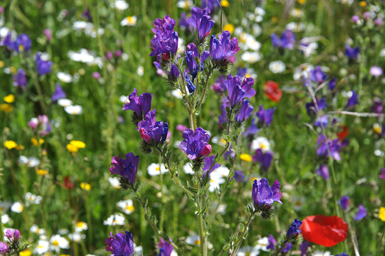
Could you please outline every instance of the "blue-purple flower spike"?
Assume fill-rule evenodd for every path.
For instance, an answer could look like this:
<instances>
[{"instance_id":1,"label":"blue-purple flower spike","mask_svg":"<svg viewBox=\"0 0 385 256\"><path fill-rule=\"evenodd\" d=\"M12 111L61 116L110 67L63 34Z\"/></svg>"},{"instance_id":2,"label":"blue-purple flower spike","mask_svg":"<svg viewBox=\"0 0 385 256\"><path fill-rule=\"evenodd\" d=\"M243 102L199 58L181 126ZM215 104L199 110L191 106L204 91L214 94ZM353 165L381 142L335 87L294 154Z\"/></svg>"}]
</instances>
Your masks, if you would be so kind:
<instances>
[{"instance_id":1,"label":"blue-purple flower spike","mask_svg":"<svg viewBox=\"0 0 385 256\"><path fill-rule=\"evenodd\" d=\"M173 250L173 246L168 242L162 238L160 238L160 243L157 244L157 245L160 250L160 252L158 256L170 256ZM171 238L170 241L172 242Z\"/></svg>"},{"instance_id":2,"label":"blue-purple flower spike","mask_svg":"<svg viewBox=\"0 0 385 256\"><path fill-rule=\"evenodd\" d=\"M209 15L211 11L207 8L203 9L203 10L198 7L194 7L191 11L191 13L192 17L189 17L187 21L190 25L190 28L193 34L196 34L199 42L202 42L209 34L211 30L215 23L215 21L211 19Z\"/></svg>"},{"instance_id":3,"label":"blue-purple flower spike","mask_svg":"<svg viewBox=\"0 0 385 256\"><path fill-rule=\"evenodd\" d=\"M151 109L151 105L152 95L149 93L145 93L141 94L143 95L137 96L137 91L135 87L134 90L128 97L129 102L125 104L122 110L130 110L134 111L138 118L140 118L142 121L146 115L150 110Z\"/></svg>"},{"instance_id":4,"label":"blue-purple flower spike","mask_svg":"<svg viewBox=\"0 0 385 256\"><path fill-rule=\"evenodd\" d=\"M56 83L55 91L53 95L52 96L51 100L54 102L58 100L59 99L66 98L66 94L65 93L59 84L60 83Z\"/></svg>"},{"instance_id":5,"label":"blue-purple flower spike","mask_svg":"<svg viewBox=\"0 0 385 256\"><path fill-rule=\"evenodd\" d=\"M300 227L302 223L302 221L295 219L292 223L288 230L286 235L287 239L292 239L298 237L298 236L301 232Z\"/></svg>"},{"instance_id":6,"label":"blue-purple flower spike","mask_svg":"<svg viewBox=\"0 0 385 256\"><path fill-rule=\"evenodd\" d=\"M218 40L215 35L212 35L210 41L210 54L211 60L219 65L223 64L227 64L228 62L227 58L231 56L233 56L238 52L240 48L238 45L238 39L234 38L230 39L231 35L229 31L224 31L218 36Z\"/></svg>"},{"instance_id":7,"label":"blue-purple flower spike","mask_svg":"<svg viewBox=\"0 0 385 256\"><path fill-rule=\"evenodd\" d=\"M296 36L293 32L289 30L285 30L282 34L280 39L275 33L271 34L271 38L273 46L277 48L293 50L294 46L296 42Z\"/></svg>"},{"instance_id":8,"label":"blue-purple flower spike","mask_svg":"<svg viewBox=\"0 0 385 256\"><path fill-rule=\"evenodd\" d=\"M53 64L51 61L47 61L41 60L41 58L40 53L36 53L36 67L39 74L40 75L42 75L47 74L51 72L51 68Z\"/></svg>"},{"instance_id":9,"label":"blue-purple flower spike","mask_svg":"<svg viewBox=\"0 0 385 256\"><path fill-rule=\"evenodd\" d=\"M114 238L113 233L110 233L110 237L107 238L105 242L106 244L105 250L110 252L114 255L119 256L130 256L134 255L134 246L133 237L131 233L126 231L126 234L120 233L116 234Z\"/></svg>"},{"instance_id":10,"label":"blue-purple flower spike","mask_svg":"<svg viewBox=\"0 0 385 256\"><path fill-rule=\"evenodd\" d=\"M366 217L367 213L367 212L366 208L362 205L360 204L358 207L358 211L355 216L354 219L356 221L360 220Z\"/></svg>"},{"instance_id":11,"label":"blue-purple flower spike","mask_svg":"<svg viewBox=\"0 0 385 256\"><path fill-rule=\"evenodd\" d=\"M251 78L244 78L242 81L242 78L238 76L231 77L233 76L230 74L225 82L225 85L228 91L228 95L227 98L229 102L230 107L234 107L237 103L241 102L243 99L248 98L252 98L256 93L255 89L253 88L254 82L255 81Z\"/></svg>"},{"instance_id":12,"label":"blue-purple flower spike","mask_svg":"<svg viewBox=\"0 0 385 256\"><path fill-rule=\"evenodd\" d=\"M23 69L19 69L15 75L13 77L14 86L16 86L22 88L27 86L27 82L26 75L25 71Z\"/></svg>"},{"instance_id":13,"label":"blue-purple flower spike","mask_svg":"<svg viewBox=\"0 0 385 256\"><path fill-rule=\"evenodd\" d=\"M210 154L212 149L211 145L207 143L210 138L210 136L203 128L199 127L194 131L190 129L186 129L183 134L183 138L184 140L180 143L179 147L187 156L190 160L194 160Z\"/></svg>"},{"instance_id":14,"label":"blue-purple flower spike","mask_svg":"<svg viewBox=\"0 0 385 256\"><path fill-rule=\"evenodd\" d=\"M281 200L280 199L282 195L279 190L280 188L280 183L277 179L274 183L272 187L271 188L266 178L262 178L261 180L254 180L252 193L252 197L256 211L260 211L264 212L270 210L274 202L275 201L276 201L282 204Z\"/></svg>"},{"instance_id":15,"label":"blue-purple flower spike","mask_svg":"<svg viewBox=\"0 0 385 256\"><path fill-rule=\"evenodd\" d=\"M136 183L135 182L138 166L139 160L139 156L134 156L133 152L128 154L126 154L126 159L120 158L117 156L112 158L112 165L114 165L109 168L109 170L111 174L116 174L126 179L132 184Z\"/></svg>"},{"instance_id":16,"label":"blue-purple flower spike","mask_svg":"<svg viewBox=\"0 0 385 256\"><path fill-rule=\"evenodd\" d=\"M151 41L151 47L153 50L149 56L160 56L164 61L168 61L172 57L176 56L177 51L178 47L178 39L179 41L178 33L174 31L174 28L176 23L174 19L170 18L167 14L163 19L157 18L153 24L155 28L151 30L155 33L154 37Z\"/></svg>"}]
</instances>

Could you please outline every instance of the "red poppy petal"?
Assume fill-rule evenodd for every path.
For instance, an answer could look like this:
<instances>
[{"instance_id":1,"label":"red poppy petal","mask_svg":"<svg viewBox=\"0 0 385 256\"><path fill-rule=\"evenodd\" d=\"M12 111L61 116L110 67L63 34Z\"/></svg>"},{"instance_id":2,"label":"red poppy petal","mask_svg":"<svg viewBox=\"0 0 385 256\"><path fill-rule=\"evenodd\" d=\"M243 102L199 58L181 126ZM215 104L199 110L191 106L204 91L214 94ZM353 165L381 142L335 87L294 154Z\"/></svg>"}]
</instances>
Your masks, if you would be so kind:
<instances>
[{"instance_id":1,"label":"red poppy petal","mask_svg":"<svg viewBox=\"0 0 385 256\"><path fill-rule=\"evenodd\" d=\"M310 242L327 247L331 247L343 241L347 238L348 229L348 225L344 221L344 220L336 216L314 215L316 216L309 216L304 219L302 224L300 228L304 239Z\"/></svg>"}]
</instances>

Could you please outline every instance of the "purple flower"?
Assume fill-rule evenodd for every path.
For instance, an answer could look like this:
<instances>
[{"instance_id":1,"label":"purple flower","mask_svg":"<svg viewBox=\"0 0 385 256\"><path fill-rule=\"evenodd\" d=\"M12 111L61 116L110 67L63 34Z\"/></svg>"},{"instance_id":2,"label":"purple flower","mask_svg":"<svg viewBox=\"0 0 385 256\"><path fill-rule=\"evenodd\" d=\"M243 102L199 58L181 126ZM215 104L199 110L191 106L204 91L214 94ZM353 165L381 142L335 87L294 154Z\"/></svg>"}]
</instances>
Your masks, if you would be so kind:
<instances>
[{"instance_id":1,"label":"purple flower","mask_svg":"<svg viewBox=\"0 0 385 256\"><path fill-rule=\"evenodd\" d=\"M317 171L316 174L321 176L326 180L330 179L329 178L329 174L328 167L325 165L321 165Z\"/></svg>"},{"instance_id":2,"label":"purple flower","mask_svg":"<svg viewBox=\"0 0 385 256\"><path fill-rule=\"evenodd\" d=\"M325 157L332 156L335 160L339 161L341 159L339 153L339 152L344 145L346 144L340 143L338 139L332 140L327 138L322 134L321 133L318 137L317 144L318 149L317 150L317 155Z\"/></svg>"},{"instance_id":3,"label":"purple flower","mask_svg":"<svg viewBox=\"0 0 385 256\"><path fill-rule=\"evenodd\" d=\"M308 255L307 251L310 246L310 243L307 241L303 241L300 246L299 249L301 252L301 256L308 256Z\"/></svg>"},{"instance_id":4,"label":"purple flower","mask_svg":"<svg viewBox=\"0 0 385 256\"><path fill-rule=\"evenodd\" d=\"M47 39L47 41L51 41L52 37L52 33L50 29L44 29L44 31L43 32Z\"/></svg>"},{"instance_id":5,"label":"purple flower","mask_svg":"<svg viewBox=\"0 0 385 256\"><path fill-rule=\"evenodd\" d=\"M18 52L22 51L29 52L31 48L32 44L32 42L28 36L29 35L24 34L20 34L16 39L14 43L14 50L16 50Z\"/></svg>"},{"instance_id":6,"label":"purple flower","mask_svg":"<svg viewBox=\"0 0 385 256\"><path fill-rule=\"evenodd\" d=\"M335 256L348 256L350 255L345 252L340 253L342 254L338 254Z\"/></svg>"},{"instance_id":7,"label":"purple flower","mask_svg":"<svg viewBox=\"0 0 385 256\"><path fill-rule=\"evenodd\" d=\"M254 154L252 158L253 160L253 162L258 162L260 163L262 168L266 170L269 169L270 166L273 158L273 155L271 151L268 151L264 153L263 152L261 149L257 149Z\"/></svg>"},{"instance_id":8,"label":"purple flower","mask_svg":"<svg viewBox=\"0 0 385 256\"><path fill-rule=\"evenodd\" d=\"M347 196L342 196L340 202L342 208L345 212L348 208L350 203L350 198Z\"/></svg>"},{"instance_id":9,"label":"purple flower","mask_svg":"<svg viewBox=\"0 0 385 256\"><path fill-rule=\"evenodd\" d=\"M180 73L177 66L173 64L172 63L170 71L168 73L168 78L172 81L176 82L180 75Z\"/></svg>"},{"instance_id":10,"label":"purple flower","mask_svg":"<svg viewBox=\"0 0 385 256\"><path fill-rule=\"evenodd\" d=\"M54 102L58 100L59 99L66 98L66 94L65 93L59 84L60 83L56 83L56 86L54 94L52 96L51 100Z\"/></svg>"},{"instance_id":11,"label":"purple flower","mask_svg":"<svg viewBox=\"0 0 385 256\"><path fill-rule=\"evenodd\" d=\"M275 244L276 246L277 242L274 237L274 236L270 234L268 238L268 242L269 242L267 247L265 248L273 250L275 249Z\"/></svg>"},{"instance_id":12,"label":"purple flower","mask_svg":"<svg viewBox=\"0 0 385 256\"><path fill-rule=\"evenodd\" d=\"M186 129L183 133L183 136L184 140L180 143L179 147L187 156L190 160L192 160L206 156L210 154L212 149L211 145L207 143L210 138L210 136L203 128L199 127L194 131L190 129Z\"/></svg>"},{"instance_id":13,"label":"purple flower","mask_svg":"<svg viewBox=\"0 0 385 256\"><path fill-rule=\"evenodd\" d=\"M134 246L133 237L131 233L126 231L126 234L120 233L116 234L114 239L114 237L112 233L110 233L110 237L107 238L105 242L106 244L105 250L110 252L114 255L119 256L129 256L134 255Z\"/></svg>"},{"instance_id":14,"label":"purple flower","mask_svg":"<svg viewBox=\"0 0 385 256\"><path fill-rule=\"evenodd\" d=\"M201 6L202 8L206 8L206 7L210 9L212 11L216 10L215 9L220 7L220 1L216 0L201 0Z\"/></svg>"},{"instance_id":15,"label":"purple flower","mask_svg":"<svg viewBox=\"0 0 385 256\"><path fill-rule=\"evenodd\" d=\"M308 115L310 116L314 116L317 112L318 111L326 108L327 106L325 97L320 100L316 97L316 102L314 103L313 101L309 103L306 103L306 107Z\"/></svg>"},{"instance_id":16,"label":"purple flower","mask_svg":"<svg viewBox=\"0 0 385 256\"><path fill-rule=\"evenodd\" d=\"M40 53L36 53L36 64L37 70L40 76L41 75L47 74L51 72L51 68L53 64L51 61L47 61L41 60Z\"/></svg>"},{"instance_id":17,"label":"purple flower","mask_svg":"<svg viewBox=\"0 0 385 256\"><path fill-rule=\"evenodd\" d=\"M138 118L143 119L151 109L151 105L152 95L149 93L143 93L142 95L138 96L137 95L137 91L135 87L133 91L128 98L129 102L125 104L122 110L130 110L134 111Z\"/></svg>"},{"instance_id":18,"label":"purple flower","mask_svg":"<svg viewBox=\"0 0 385 256\"><path fill-rule=\"evenodd\" d=\"M314 123L315 126L320 127L327 127L328 123L328 116L326 115L324 115L316 119L316 121Z\"/></svg>"},{"instance_id":19,"label":"purple flower","mask_svg":"<svg viewBox=\"0 0 385 256\"><path fill-rule=\"evenodd\" d=\"M271 109L265 109L263 108L263 104L261 104L257 113L256 114L259 120L258 119L258 123L266 127L270 125L273 119L275 109L277 108L275 107Z\"/></svg>"},{"instance_id":20,"label":"purple flower","mask_svg":"<svg viewBox=\"0 0 385 256\"><path fill-rule=\"evenodd\" d=\"M28 123L29 126L34 130L36 130L38 127L41 135L45 136L46 135L52 130L52 127L47 116L45 115L40 115L36 118L32 118Z\"/></svg>"},{"instance_id":21,"label":"purple flower","mask_svg":"<svg viewBox=\"0 0 385 256\"><path fill-rule=\"evenodd\" d=\"M94 73L93 71L92 77L95 79L100 79L101 77L100 73L96 71Z\"/></svg>"},{"instance_id":22,"label":"purple flower","mask_svg":"<svg viewBox=\"0 0 385 256\"><path fill-rule=\"evenodd\" d=\"M211 19L211 16L209 16L210 12L211 12L209 8L204 8L203 10L198 7L194 7L193 9L192 7L191 13L192 17L189 17L187 20L191 27L190 26L191 31L194 35L196 34L198 38L198 41L201 42L208 36L211 30L215 23L215 21Z\"/></svg>"},{"instance_id":23,"label":"purple flower","mask_svg":"<svg viewBox=\"0 0 385 256\"><path fill-rule=\"evenodd\" d=\"M237 122L241 123L245 121L246 119L250 117L254 108L250 105L250 101L248 100L243 100L241 109L239 113L237 113L235 117Z\"/></svg>"},{"instance_id":24,"label":"purple flower","mask_svg":"<svg viewBox=\"0 0 385 256\"><path fill-rule=\"evenodd\" d=\"M179 123L176 127L177 131L184 132L187 128L187 126L180 124Z\"/></svg>"},{"instance_id":25,"label":"purple flower","mask_svg":"<svg viewBox=\"0 0 385 256\"><path fill-rule=\"evenodd\" d=\"M374 101L373 99L373 104L372 109L374 112L379 114L383 112L383 101L380 99L375 99Z\"/></svg>"},{"instance_id":26,"label":"purple flower","mask_svg":"<svg viewBox=\"0 0 385 256\"><path fill-rule=\"evenodd\" d=\"M272 187L270 187L268 182L266 178L263 178L258 181L259 180L254 180L252 194L252 199L253 199L256 210L263 211L267 208L271 208L272 204L276 201L282 204L281 200L280 199L282 195L279 191L280 187L280 182L276 179Z\"/></svg>"},{"instance_id":27,"label":"purple flower","mask_svg":"<svg viewBox=\"0 0 385 256\"><path fill-rule=\"evenodd\" d=\"M348 100L346 107L351 107L357 105L359 103L358 98L358 93L357 95L354 89L352 92L352 95Z\"/></svg>"},{"instance_id":28,"label":"purple flower","mask_svg":"<svg viewBox=\"0 0 385 256\"><path fill-rule=\"evenodd\" d=\"M221 64L227 64L228 62L228 58L235 55L239 50L240 48L238 45L238 39L234 37L234 38L230 39L231 35L229 31L224 31L218 36L218 40L215 35L212 35L210 41L210 56L212 61L215 62L220 65Z\"/></svg>"},{"instance_id":29,"label":"purple flower","mask_svg":"<svg viewBox=\"0 0 385 256\"><path fill-rule=\"evenodd\" d=\"M380 18L377 18L374 22L375 25L380 26L384 23L383 22L382 18L378 17Z\"/></svg>"},{"instance_id":30,"label":"purple flower","mask_svg":"<svg viewBox=\"0 0 385 256\"><path fill-rule=\"evenodd\" d=\"M290 226L288 230L286 235L287 239L296 238L301 232L300 227L302 223L302 221L295 219Z\"/></svg>"},{"instance_id":31,"label":"purple flower","mask_svg":"<svg viewBox=\"0 0 385 256\"><path fill-rule=\"evenodd\" d=\"M17 73L13 76L14 86L21 87L26 87L27 85L26 73L25 72L23 69L19 69Z\"/></svg>"},{"instance_id":32,"label":"purple flower","mask_svg":"<svg viewBox=\"0 0 385 256\"><path fill-rule=\"evenodd\" d=\"M174 28L176 23L174 19L170 18L167 14L163 19L157 18L153 24L155 28L151 30L155 33L154 37L151 41L151 47L153 50L149 56L157 56L157 55L161 56L163 60L168 61L172 56L176 56L177 51L178 47L178 33L174 31Z\"/></svg>"},{"instance_id":33,"label":"purple flower","mask_svg":"<svg viewBox=\"0 0 385 256\"><path fill-rule=\"evenodd\" d=\"M18 242L20 238L20 231L16 229L14 230L8 229L5 233L5 237L12 243L18 243Z\"/></svg>"},{"instance_id":34,"label":"purple flower","mask_svg":"<svg viewBox=\"0 0 385 256\"><path fill-rule=\"evenodd\" d=\"M187 48L186 52L186 56L185 58L188 70L192 77L192 81L194 81L196 77L198 72L203 70L203 63L208 56L209 56L209 52L208 51L204 51L201 56L200 59L201 65L199 69L198 66L195 60L195 58L199 58L199 53L198 49L194 43L190 43L186 48Z\"/></svg>"},{"instance_id":35,"label":"purple flower","mask_svg":"<svg viewBox=\"0 0 385 256\"><path fill-rule=\"evenodd\" d=\"M146 115L144 120L140 121L138 124L138 130L142 139L148 143L157 145L160 141L160 143L164 143L167 137L169 127L167 122L163 123L162 121L156 121L155 118L156 110L154 109L153 111L149 111Z\"/></svg>"},{"instance_id":36,"label":"purple flower","mask_svg":"<svg viewBox=\"0 0 385 256\"><path fill-rule=\"evenodd\" d=\"M244 68L238 67L237 71L237 75L241 77L244 77L247 73L247 68Z\"/></svg>"},{"instance_id":37,"label":"purple flower","mask_svg":"<svg viewBox=\"0 0 385 256\"><path fill-rule=\"evenodd\" d=\"M311 80L320 84L324 82L328 77L328 75L327 75L322 71L321 66L317 66L312 70L310 72L310 76Z\"/></svg>"},{"instance_id":38,"label":"purple flower","mask_svg":"<svg viewBox=\"0 0 385 256\"><path fill-rule=\"evenodd\" d=\"M184 75L185 77L185 81L188 91L188 93L192 93L195 92L196 88L196 87L193 82L192 82L188 73L186 71Z\"/></svg>"},{"instance_id":39,"label":"purple flower","mask_svg":"<svg viewBox=\"0 0 385 256\"><path fill-rule=\"evenodd\" d=\"M345 48L345 53L348 58L352 60L353 59L357 59L359 54L360 54L360 48L358 47L352 48L348 45L346 45Z\"/></svg>"},{"instance_id":40,"label":"purple flower","mask_svg":"<svg viewBox=\"0 0 385 256\"><path fill-rule=\"evenodd\" d=\"M160 250L160 254L157 256L170 256L173 250L173 246L168 242L162 238L160 238L160 243L157 244L157 245ZM171 238L170 241L172 242Z\"/></svg>"},{"instance_id":41,"label":"purple flower","mask_svg":"<svg viewBox=\"0 0 385 256\"><path fill-rule=\"evenodd\" d=\"M357 23L361 20L360 19L358 15L353 15L355 16L352 16L351 20L353 23Z\"/></svg>"},{"instance_id":42,"label":"purple flower","mask_svg":"<svg viewBox=\"0 0 385 256\"><path fill-rule=\"evenodd\" d=\"M285 30L282 34L280 39L275 33L271 34L271 37L272 43L275 48L288 49L293 50L294 46L296 42L296 34L289 30Z\"/></svg>"},{"instance_id":43,"label":"purple flower","mask_svg":"<svg viewBox=\"0 0 385 256\"><path fill-rule=\"evenodd\" d=\"M385 168L382 168L381 173L379 177L382 179L385 179Z\"/></svg>"},{"instance_id":44,"label":"purple flower","mask_svg":"<svg viewBox=\"0 0 385 256\"><path fill-rule=\"evenodd\" d=\"M383 69L382 71L381 67L376 66L372 66L370 69L370 74L375 77L381 76L383 73Z\"/></svg>"},{"instance_id":45,"label":"purple flower","mask_svg":"<svg viewBox=\"0 0 385 256\"><path fill-rule=\"evenodd\" d=\"M132 184L135 183L139 160L139 156L134 156L134 154L132 153L127 153L126 155L126 159L120 158L119 159L119 155L115 157L115 155L112 159L112 162L111 162L113 166L110 167L109 170L111 174L117 174L123 178L125 178L129 180Z\"/></svg>"},{"instance_id":46,"label":"purple flower","mask_svg":"<svg viewBox=\"0 0 385 256\"><path fill-rule=\"evenodd\" d=\"M11 36L11 32L9 32L6 36L3 41L0 41L0 46L5 46L9 48L9 50L14 50L13 48L14 44L13 44Z\"/></svg>"},{"instance_id":47,"label":"purple flower","mask_svg":"<svg viewBox=\"0 0 385 256\"><path fill-rule=\"evenodd\" d=\"M235 153L233 149L232 150L232 146L230 146L229 150L225 152L223 156L225 159L226 160L228 160L229 157L233 158L235 157Z\"/></svg>"},{"instance_id":48,"label":"purple flower","mask_svg":"<svg viewBox=\"0 0 385 256\"><path fill-rule=\"evenodd\" d=\"M226 87L228 91L228 95L227 98L231 107L234 107L237 103L242 101L244 99L253 97L256 93L255 89L253 88L254 82L255 81L251 78L244 78L242 81L241 77L237 76L232 77L232 75L230 74L225 82Z\"/></svg>"},{"instance_id":49,"label":"purple flower","mask_svg":"<svg viewBox=\"0 0 385 256\"><path fill-rule=\"evenodd\" d=\"M107 52L104 57L105 60L109 60L113 58L113 53L111 51L107 51Z\"/></svg>"},{"instance_id":50,"label":"purple flower","mask_svg":"<svg viewBox=\"0 0 385 256\"><path fill-rule=\"evenodd\" d=\"M363 15L364 20L369 20L371 16L370 12L364 12Z\"/></svg>"},{"instance_id":51,"label":"purple flower","mask_svg":"<svg viewBox=\"0 0 385 256\"><path fill-rule=\"evenodd\" d=\"M179 21L179 22L178 26L183 29L189 28L189 24L186 17L186 13L184 12L182 12L181 17Z\"/></svg>"},{"instance_id":52,"label":"purple flower","mask_svg":"<svg viewBox=\"0 0 385 256\"><path fill-rule=\"evenodd\" d=\"M88 20L90 22L92 22L92 17L89 9L88 8L86 9L82 12L82 16Z\"/></svg>"},{"instance_id":53,"label":"purple flower","mask_svg":"<svg viewBox=\"0 0 385 256\"><path fill-rule=\"evenodd\" d=\"M328 89L333 92L336 87L337 83L337 78L335 77L329 81L328 85Z\"/></svg>"},{"instance_id":54,"label":"purple flower","mask_svg":"<svg viewBox=\"0 0 385 256\"><path fill-rule=\"evenodd\" d=\"M366 217L367 215L367 211L365 207L361 204L358 207L358 211L354 218L355 221L357 221L362 219Z\"/></svg>"},{"instance_id":55,"label":"purple flower","mask_svg":"<svg viewBox=\"0 0 385 256\"><path fill-rule=\"evenodd\" d=\"M281 251L281 252L285 253L289 252L292 248L292 244L288 242L287 242L285 246Z\"/></svg>"},{"instance_id":56,"label":"purple flower","mask_svg":"<svg viewBox=\"0 0 385 256\"><path fill-rule=\"evenodd\" d=\"M3 242L0 241L0 253L4 254L5 255L6 255L8 248L7 244Z\"/></svg>"},{"instance_id":57,"label":"purple flower","mask_svg":"<svg viewBox=\"0 0 385 256\"><path fill-rule=\"evenodd\" d=\"M120 58L122 55L123 54L121 50L116 50L115 52L115 56L116 58Z\"/></svg>"},{"instance_id":58,"label":"purple flower","mask_svg":"<svg viewBox=\"0 0 385 256\"><path fill-rule=\"evenodd\" d=\"M223 93L227 90L226 88L225 81L226 81L224 77L220 74L219 74L218 78L217 78L212 86L212 88L215 92L219 93Z\"/></svg>"},{"instance_id":59,"label":"purple flower","mask_svg":"<svg viewBox=\"0 0 385 256\"><path fill-rule=\"evenodd\" d=\"M233 178L238 182L242 182L246 180L246 176L244 175L242 171L237 171L237 169L234 173L234 174Z\"/></svg>"},{"instance_id":60,"label":"purple flower","mask_svg":"<svg viewBox=\"0 0 385 256\"><path fill-rule=\"evenodd\" d=\"M258 132L259 129L258 128L256 125L256 120L257 119L253 118L251 124L245 131L243 135L244 137L251 136Z\"/></svg>"},{"instance_id":61,"label":"purple flower","mask_svg":"<svg viewBox=\"0 0 385 256\"><path fill-rule=\"evenodd\" d=\"M215 155L209 157L205 157L204 161L204 165L202 169L202 179L204 179L206 175L208 170L209 170L215 159ZM219 167L221 166L219 165L221 164L215 163L209 174L210 176L211 172L212 172Z\"/></svg>"}]
</instances>

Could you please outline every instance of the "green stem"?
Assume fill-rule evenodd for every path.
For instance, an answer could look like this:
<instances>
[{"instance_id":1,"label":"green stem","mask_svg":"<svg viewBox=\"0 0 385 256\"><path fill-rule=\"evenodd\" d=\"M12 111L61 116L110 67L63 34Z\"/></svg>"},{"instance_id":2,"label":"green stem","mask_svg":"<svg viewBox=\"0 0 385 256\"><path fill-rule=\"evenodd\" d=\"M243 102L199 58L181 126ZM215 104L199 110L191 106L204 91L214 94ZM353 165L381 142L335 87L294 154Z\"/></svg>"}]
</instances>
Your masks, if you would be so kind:
<instances>
[{"instance_id":1,"label":"green stem","mask_svg":"<svg viewBox=\"0 0 385 256\"><path fill-rule=\"evenodd\" d=\"M43 113L46 113L46 105L45 105L43 96L41 88L35 72L32 70L30 62L28 62L28 68L32 77L34 84L38 93L40 106L41 106Z\"/></svg>"},{"instance_id":2,"label":"green stem","mask_svg":"<svg viewBox=\"0 0 385 256\"><path fill-rule=\"evenodd\" d=\"M242 233L239 239L235 244L235 248L232 253L231 256L234 255L236 255L241 245L244 240L245 235L247 232L251 222L254 218L254 213L255 212L251 213L248 220L243 232Z\"/></svg>"}]
</instances>

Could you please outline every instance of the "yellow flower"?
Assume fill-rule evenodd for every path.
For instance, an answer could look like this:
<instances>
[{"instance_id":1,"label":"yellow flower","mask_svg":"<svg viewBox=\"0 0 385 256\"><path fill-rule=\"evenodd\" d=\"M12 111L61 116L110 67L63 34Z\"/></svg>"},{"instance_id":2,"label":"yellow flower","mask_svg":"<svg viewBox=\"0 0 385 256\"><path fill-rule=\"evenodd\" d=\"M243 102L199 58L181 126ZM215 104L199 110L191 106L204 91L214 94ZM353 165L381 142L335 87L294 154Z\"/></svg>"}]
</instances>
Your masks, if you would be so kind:
<instances>
[{"instance_id":1,"label":"yellow flower","mask_svg":"<svg viewBox=\"0 0 385 256\"><path fill-rule=\"evenodd\" d=\"M70 141L70 144L75 147L79 149L80 148L85 148L86 146L86 144L84 142L75 140L71 140L73 141Z\"/></svg>"},{"instance_id":2,"label":"yellow flower","mask_svg":"<svg viewBox=\"0 0 385 256\"><path fill-rule=\"evenodd\" d=\"M48 170L39 169L39 170L36 171L36 172L39 176L43 176L48 174Z\"/></svg>"},{"instance_id":3,"label":"yellow flower","mask_svg":"<svg viewBox=\"0 0 385 256\"><path fill-rule=\"evenodd\" d=\"M11 140L8 140L4 142L4 147L5 147L9 150L17 147L18 146L17 143Z\"/></svg>"},{"instance_id":4,"label":"yellow flower","mask_svg":"<svg viewBox=\"0 0 385 256\"><path fill-rule=\"evenodd\" d=\"M366 7L367 5L368 4L364 1L360 1L359 4L360 7Z\"/></svg>"},{"instance_id":5,"label":"yellow flower","mask_svg":"<svg viewBox=\"0 0 385 256\"><path fill-rule=\"evenodd\" d=\"M15 96L12 94L10 94L6 96L2 99L7 103L11 103L15 101Z\"/></svg>"},{"instance_id":6,"label":"yellow flower","mask_svg":"<svg viewBox=\"0 0 385 256\"><path fill-rule=\"evenodd\" d=\"M80 187L84 190L89 191L91 189L91 185L85 182L82 182L80 185Z\"/></svg>"},{"instance_id":7,"label":"yellow flower","mask_svg":"<svg viewBox=\"0 0 385 256\"><path fill-rule=\"evenodd\" d=\"M4 62L2 61L0 61L0 68L3 68L4 66Z\"/></svg>"},{"instance_id":8,"label":"yellow flower","mask_svg":"<svg viewBox=\"0 0 385 256\"><path fill-rule=\"evenodd\" d=\"M17 70L16 69L15 67L11 67L10 70L12 74L15 74Z\"/></svg>"},{"instance_id":9,"label":"yellow flower","mask_svg":"<svg viewBox=\"0 0 385 256\"><path fill-rule=\"evenodd\" d=\"M223 30L226 31L226 30L230 32L231 35L234 31L234 26L231 24L226 24L225 26L224 24Z\"/></svg>"},{"instance_id":10,"label":"yellow flower","mask_svg":"<svg viewBox=\"0 0 385 256\"><path fill-rule=\"evenodd\" d=\"M226 0L222 0L221 2L221 6L224 7L228 7L229 6L229 2Z\"/></svg>"},{"instance_id":11,"label":"yellow flower","mask_svg":"<svg viewBox=\"0 0 385 256\"><path fill-rule=\"evenodd\" d=\"M66 146L68 151L72 153L77 152L78 152L78 148L70 144L66 144L68 145Z\"/></svg>"},{"instance_id":12,"label":"yellow flower","mask_svg":"<svg viewBox=\"0 0 385 256\"><path fill-rule=\"evenodd\" d=\"M379 218L383 221L385 222L385 207L380 207L379 214Z\"/></svg>"},{"instance_id":13,"label":"yellow flower","mask_svg":"<svg viewBox=\"0 0 385 256\"><path fill-rule=\"evenodd\" d=\"M78 72L80 75L84 75L86 73L85 69L81 68L81 70L80 68Z\"/></svg>"},{"instance_id":14,"label":"yellow flower","mask_svg":"<svg viewBox=\"0 0 385 256\"><path fill-rule=\"evenodd\" d=\"M33 253L29 250L27 249L19 253L20 256L31 256L32 254Z\"/></svg>"},{"instance_id":15,"label":"yellow flower","mask_svg":"<svg viewBox=\"0 0 385 256\"><path fill-rule=\"evenodd\" d=\"M373 131L378 134L382 134L382 127L377 123L376 122L373 126Z\"/></svg>"},{"instance_id":16,"label":"yellow flower","mask_svg":"<svg viewBox=\"0 0 385 256\"><path fill-rule=\"evenodd\" d=\"M240 155L240 159L244 161L248 162L252 161L252 156L251 156L248 154L243 153L243 154Z\"/></svg>"},{"instance_id":17,"label":"yellow flower","mask_svg":"<svg viewBox=\"0 0 385 256\"><path fill-rule=\"evenodd\" d=\"M36 138L32 138L31 141L34 146L38 146L40 143L40 145L44 143L46 141L43 139L39 139L39 142Z\"/></svg>"},{"instance_id":18,"label":"yellow flower","mask_svg":"<svg viewBox=\"0 0 385 256\"><path fill-rule=\"evenodd\" d=\"M303 5L304 4L306 3L306 0L297 0L299 4Z\"/></svg>"},{"instance_id":19,"label":"yellow flower","mask_svg":"<svg viewBox=\"0 0 385 256\"><path fill-rule=\"evenodd\" d=\"M8 104L0 104L0 110L6 113L8 113L12 111L13 109L12 105Z\"/></svg>"},{"instance_id":20,"label":"yellow flower","mask_svg":"<svg viewBox=\"0 0 385 256\"><path fill-rule=\"evenodd\" d=\"M275 16L274 15L271 19L272 24L273 23L277 23L278 21L277 17Z\"/></svg>"},{"instance_id":21,"label":"yellow flower","mask_svg":"<svg viewBox=\"0 0 385 256\"><path fill-rule=\"evenodd\" d=\"M20 151L25 149L25 147L24 146L20 144L20 145L17 146L17 150L19 150Z\"/></svg>"}]
</instances>

